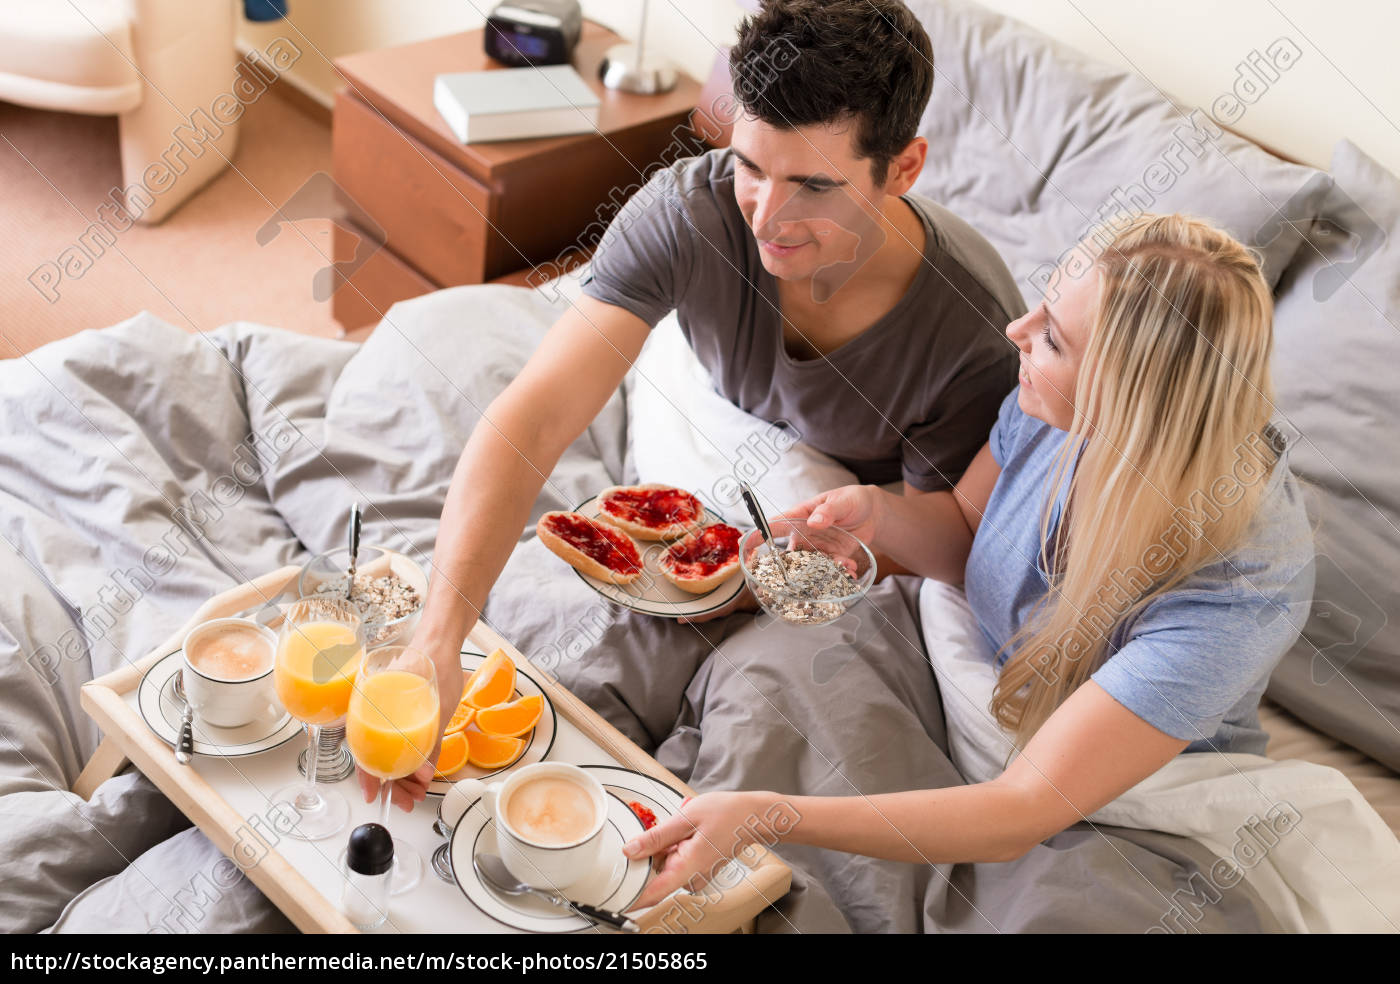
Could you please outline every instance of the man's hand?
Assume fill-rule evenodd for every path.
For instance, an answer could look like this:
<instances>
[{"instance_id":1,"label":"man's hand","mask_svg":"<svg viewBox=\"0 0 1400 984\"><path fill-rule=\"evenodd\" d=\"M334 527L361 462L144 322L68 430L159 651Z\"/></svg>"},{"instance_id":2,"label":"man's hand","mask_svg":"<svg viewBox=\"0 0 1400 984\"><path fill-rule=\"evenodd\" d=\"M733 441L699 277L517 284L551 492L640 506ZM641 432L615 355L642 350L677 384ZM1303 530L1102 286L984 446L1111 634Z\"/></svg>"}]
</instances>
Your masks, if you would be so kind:
<instances>
[{"instance_id":1,"label":"man's hand","mask_svg":"<svg viewBox=\"0 0 1400 984\"><path fill-rule=\"evenodd\" d=\"M425 606L411 645L427 654L435 664L444 727L461 699L463 687L459 645L475 623L495 581L507 563L543 485L565 449L584 431L615 391L638 356L651 328L645 321L625 310L583 295L564 312L515 378L488 406L474 427L453 473L439 525ZM393 801L407 808L423 797L433 766L424 766L413 778L398 781ZM367 797L373 780L362 776ZM435 764L438 752L436 743L430 760Z\"/></svg>"},{"instance_id":2,"label":"man's hand","mask_svg":"<svg viewBox=\"0 0 1400 984\"><path fill-rule=\"evenodd\" d=\"M408 645L430 657L437 671L436 682L440 704L439 731L436 741L425 764L408 777L394 781L391 785L391 801L405 811L411 811L416 803L424 799L439 756L442 737L441 730L446 726L461 700L465 684L460 655L460 645L451 643L448 638L421 624ZM379 794L382 781L360 769L358 774L365 801L372 802Z\"/></svg>"},{"instance_id":3,"label":"man's hand","mask_svg":"<svg viewBox=\"0 0 1400 984\"><path fill-rule=\"evenodd\" d=\"M434 767L438 753L436 746L431 758L412 775L390 782L390 793L392 802L406 812L411 811L416 803L425 799L428 786L433 777ZM358 777L366 803L373 802L381 793L382 781L357 767Z\"/></svg>"},{"instance_id":4,"label":"man's hand","mask_svg":"<svg viewBox=\"0 0 1400 984\"><path fill-rule=\"evenodd\" d=\"M649 908L699 876L702 884L714 877L721 867L754 839L746 822L761 814L764 805L772 800L771 794L744 792L712 792L687 800L678 812L624 845L624 853L631 858L662 856L661 867L632 908Z\"/></svg>"}]
</instances>

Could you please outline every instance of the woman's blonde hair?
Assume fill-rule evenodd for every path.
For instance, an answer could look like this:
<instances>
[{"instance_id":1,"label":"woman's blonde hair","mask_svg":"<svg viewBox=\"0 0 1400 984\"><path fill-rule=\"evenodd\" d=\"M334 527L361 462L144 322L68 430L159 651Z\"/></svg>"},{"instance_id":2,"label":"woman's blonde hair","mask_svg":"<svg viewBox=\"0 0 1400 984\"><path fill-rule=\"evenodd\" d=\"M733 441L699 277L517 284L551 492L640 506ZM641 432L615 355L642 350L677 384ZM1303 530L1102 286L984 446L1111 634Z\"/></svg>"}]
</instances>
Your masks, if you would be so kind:
<instances>
[{"instance_id":1,"label":"woman's blonde hair","mask_svg":"<svg viewBox=\"0 0 1400 984\"><path fill-rule=\"evenodd\" d=\"M1103 662L1112 630L1155 598L1242 543L1278 454L1265 432L1274 407L1270 375L1272 298L1253 254L1226 233L1201 221L1178 215L1141 215L1117 232L1093 265L1099 276L1098 301L1090 315L1091 333L1073 394L1074 420L1055 464L1041 522L1041 561L1051 589L1004 648L1012 652L1000 676L991 705L995 718L1023 745L1057 708ZM1066 507L1056 530L1051 530L1052 508L1063 491Z\"/></svg>"}]
</instances>

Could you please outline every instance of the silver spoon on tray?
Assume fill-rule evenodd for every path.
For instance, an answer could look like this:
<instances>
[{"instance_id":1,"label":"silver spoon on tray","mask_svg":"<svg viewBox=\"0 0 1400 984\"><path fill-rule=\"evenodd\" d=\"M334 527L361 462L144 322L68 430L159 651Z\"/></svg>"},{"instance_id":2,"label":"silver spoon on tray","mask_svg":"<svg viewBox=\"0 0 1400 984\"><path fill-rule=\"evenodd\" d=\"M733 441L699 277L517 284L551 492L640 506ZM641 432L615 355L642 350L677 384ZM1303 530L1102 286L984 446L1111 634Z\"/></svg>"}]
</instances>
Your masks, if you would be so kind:
<instances>
[{"instance_id":1,"label":"silver spoon on tray","mask_svg":"<svg viewBox=\"0 0 1400 984\"><path fill-rule=\"evenodd\" d=\"M473 858L473 865L483 882L508 895L532 894L558 908L568 909L583 917L604 922L626 932L635 933L640 931L636 923L624 914L572 900L553 890L526 885L513 875L499 856L492 854L476 854Z\"/></svg>"}]
</instances>

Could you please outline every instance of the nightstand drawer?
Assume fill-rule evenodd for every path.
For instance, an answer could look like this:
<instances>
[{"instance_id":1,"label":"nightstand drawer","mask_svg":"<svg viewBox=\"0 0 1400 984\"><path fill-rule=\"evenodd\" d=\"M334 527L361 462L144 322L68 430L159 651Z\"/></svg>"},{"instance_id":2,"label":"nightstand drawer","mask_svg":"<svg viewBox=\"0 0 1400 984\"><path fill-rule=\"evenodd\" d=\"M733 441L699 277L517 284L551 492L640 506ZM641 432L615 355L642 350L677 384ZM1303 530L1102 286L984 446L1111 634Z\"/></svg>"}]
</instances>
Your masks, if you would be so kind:
<instances>
[{"instance_id":1,"label":"nightstand drawer","mask_svg":"<svg viewBox=\"0 0 1400 984\"><path fill-rule=\"evenodd\" d=\"M479 283L519 267L524 262L517 254L507 260L492 256L492 240L499 239L490 228L496 220L497 198L487 189L423 144L395 128L369 106L343 91L336 96L333 130L333 156L335 179L384 230L389 248L439 286Z\"/></svg>"},{"instance_id":2,"label":"nightstand drawer","mask_svg":"<svg viewBox=\"0 0 1400 984\"><path fill-rule=\"evenodd\" d=\"M331 301L333 318L348 332L365 326L377 324L394 303L434 291L437 287L397 256L386 245L372 253L363 263L348 270L341 268ZM372 238L357 227L345 228L336 222L333 227L333 247L335 260L342 262L351 261L366 240L372 242Z\"/></svg>"}]
</instances>

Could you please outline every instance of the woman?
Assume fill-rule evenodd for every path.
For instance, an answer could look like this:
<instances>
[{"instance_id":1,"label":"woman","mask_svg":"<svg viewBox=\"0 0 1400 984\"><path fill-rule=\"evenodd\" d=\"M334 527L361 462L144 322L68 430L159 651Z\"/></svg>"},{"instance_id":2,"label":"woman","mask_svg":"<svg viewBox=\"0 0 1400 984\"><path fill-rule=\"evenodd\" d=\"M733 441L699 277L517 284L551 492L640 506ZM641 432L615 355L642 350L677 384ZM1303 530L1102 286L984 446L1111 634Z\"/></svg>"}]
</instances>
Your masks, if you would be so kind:
<instances>
[{"instance_id":1,"label":"woman","mask_svg":"<svg viewBox=\"0 0 1400 984\"><path fill-rule=\"evenodd\" d=\"M1021 353L1020 388L1007 397L988 441L954 491L907 498L856 485L825 493L791 511L816 527L841 526L916 574L962 584L1000 671L990 710L1020 750L999 778L973 785L862 796L781 796L773 792L712 792L696 797L677 815L626 845L630 856L668 855L639 905L649 905L744 846L745 817L767 815L781 800L801 818L783 838L787 842L918 863L1010 861L1099 809L1185 751L1263 752L1266 735L1258 728L1257 704L1271 669L1297 636L1300 607L1311 595L1312 538L1296 483L1289 474L1270 417L1271 297L1253 255L1223 232L1183 216L1139 216L1117 234L1092 267L1005 331Z\"/></svg>"}]
</instances>

